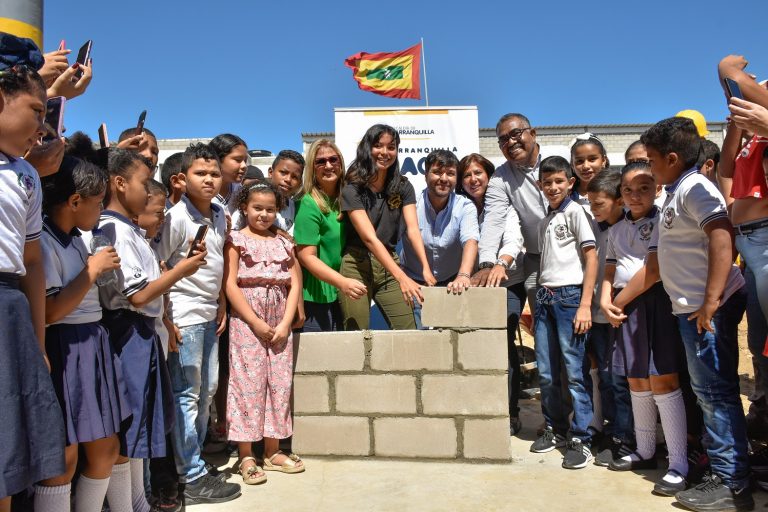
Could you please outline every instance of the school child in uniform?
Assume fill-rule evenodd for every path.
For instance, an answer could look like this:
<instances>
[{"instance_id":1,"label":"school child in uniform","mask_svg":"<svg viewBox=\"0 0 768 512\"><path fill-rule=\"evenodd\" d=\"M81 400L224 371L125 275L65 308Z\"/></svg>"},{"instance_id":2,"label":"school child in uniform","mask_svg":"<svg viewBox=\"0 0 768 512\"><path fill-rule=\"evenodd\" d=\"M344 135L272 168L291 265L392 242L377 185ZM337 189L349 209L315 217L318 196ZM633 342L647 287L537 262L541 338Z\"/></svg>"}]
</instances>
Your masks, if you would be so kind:
<instances>
[{"instance_id":1,"label":"school child in uniform","mask_svg":"<svg viewBox=\"0 0 768 512\"><path fill-rule=\"evenodd\" d=\"M541 255L541 267L535 312L535 347L539 372L543 411L546 426L542 434L531 446L531 452L542 453L550 451L567 440L563 466L567 469L581 469L593 459L590 449L592 435L589 428L593 413L592 400L585 383L590 365L585 353L586 336L591 326L591 308L598 266L594 235L589 217L581 205L570 199L575 181L570 163L562 157L554 156L542 160L539 171L540 185L549 203L548 213L539 226L539 248ZM573 408L573 415L569 429L561 387L561 360L564 361Z\"/></svg>"},{"instance_id":2,"label":"school child in uniform","mask_svg":"<svg viewBox=\"0 0 768 512\"><path fill-rule=\"evenodd\" d=\"M745 418L739 394L738 361L738 327L746 302L744 279L733 261L734 236L723 198L717 189L695 166L701 151L701 140L692 121L682 118L670 118L659 122L642 135L656 181L665 185L667 195L661 216L658 250L659 271L666 291L670 297L683 342L692 386L703 411L704 423L710 439L707 449L713 474L700 484L688 490L677 493L676 498L681 505L694 510L750 510L754 505L749 483L749 470Z\"/></svg>"},{"instance_id":3,"label":"school child in uniform","mask_svg":"<svg viewBox=\"0 0 768 512\"><path fill-rule=\"evenodd\" d=\"M11 496L29 487L36 482L63 474L66 468L64 456L65 430L61 412L48 371L45 349L45 280L40 243L42 227L40 179L35 169L21 157L43 133L42 124L46 102L46 86L36 71L43 65L43 57L32 41L0 32L0 191L0 318L0 400L3 422L0 432L0 512L10 512ZM63 496L69 499L70 489L68 485L40 489L55 504Z\"/></svg>"},{"instance_id":4,"label":"school child in uniform","mask_svg":"<svg viewBox=\"0 0 768 512\"><path fill-rule=\"evenodd\" d=\"M100 322L102 314L96 281L100 275L120 268L120 259L114 248L107 248L90 257L78 230L91 230L98 221L108 179L105 171L90 163L66 155L57 173L43 179L45 223L41 240L46 281L46 347L51 365L51 375L67 428L66 451L67 470L64 475L41 482L48 487L67 485L71 482L77 465L79 446L83 445L85 460L77 485L75 508L77 512L99 512L107 492L113 465L117 460L119 449L118 433L122 422L130 418L130 409L124 388L122 368L110 345L107 333ZM110 501L112 511L131 511L131 503L129 499ZM61 497L63 509L69 510L69 495ZM117 492L112 496L129 498L130 492Z\"/></svg>"},{"instance_id":5,"label":"school child in uniform","mask_svg":"<svg viewBox=\"0 0 768 512\"><path fill-rule=\"evenodd\" d=\"M110 486L117 480L130 482L131 498L134 510L144 512L149 509L145 494L143 476L143 459L165 456L166 450L165 437L173 421L172 399L166 365L156 331L156 321L163 313L163 295L176 281L195 272L203 264L206 253L203 245L196 248L201 251L163 274L143 230L131 221L144 212L148 201L147 184L150 178L150 161L133 151L115 148L108 151L109 190L106 209L102 212L98 226L120 255L120 268L114 281L98 288L103 309L103 322L109 333L111 345L120 358L124 373L124 380L133 418L129 426L121 430L120 437L121 444L120 457L113 470Z\"/></svg>"},{"instance_id":6,"label":"school child in uniform","mask_svg":"<svg viewBox=\"0 0 768 512\"><path fill-rule=\"evenodd\" d=\"M587 132L576 137L571 144L571 164L577 179L576 184L573 191L579 202L585 206L589 204L588 199L588 186L592 179L598 176L606 169L610 168L610 163L604 146L601 140L594 134Z\"/></svg>"},{"instance_id":7,"label":"school child in uniform","mask_svg":"<svg viewBox=\"0 0 768 512\"><path fill-rule=\"evenodd\" d=\"M222 288L222 276L224 268L223 251L227 233L227 224L224 208L212 202L220 189L221 175L218 158L212 148L199 142L190 146L184 151L180 176L185 185L186 193L176 205L167 212L159 243L156 245L157 255L170 269L188 260L189 241L195 238L201 226L207 228L204 238L207 254L204 264L195 274L180 280L171 287L170 296L173 321L179 329L181 340L177 351L169 354L168 363L173 391L173 402L176 412L176 424L172 438L177 470L180 482L185 484L184 498L187 505L201 503L216 503L232 500L240 495L240 485L224 482L210 473L201 455L207 431L211 404L218 385L218 337L226 325L226 301Z\"/></svg>"},{"instance_id":8,"label":"school child in uniform","mask_svg":"<svg viewBox=\"0 0 768 512\"><path fill-rule=\"evenodd\" d=\"M180 171L182 152L177 152L166 158L162 165L160 174L161 182L168 192L166 202L166 210L169 209L180 200L185 191L183 185L178 176Z\"/></svg>"},{"instance_id":9,"label":"school child in uniform","mask_svg":"<svg viewBox=\"0 0 768 512\"><path fill-rule=\"evenodd\" d=\"M247 221L247 227L231 233L226 248L225 285L233 313L230 323L230 377L227 409L230 440L238 442L240 472L246 485L266 482L266 475L253 456L252 443L264 439L264 469L292 473L304 472L305 466L296 454L288 455L279 450L279 440L289 438L293 432L290 408L293 368L293 349L291 325L302 288L292 242L281 234L276 234L272 227L283 200L276 187L268 183L259 183L241 191L240 206Z\"/></svg>"},{"instance_id":10,"label":"school child in uniform","mask_svg":"<svg viewBox=\"0 0 768 512\"><path fill-rule=\"evenodd\" d=\"M600 308L600 297L605 270L608 234L611 227L617 224L624 216L624 202L620 194L621 176L617 171L606 170L590 181L587 191L591 211L595 221L593 227L596 237L598 256L598 273L594 303L592 309L593 321L588 342L595 358L596 368L590 369L590 374L598 373L600 391L598 397L593 396L593 405L594 417L599 417L599 422L593 418L591 425L602 429L603 438L596 452L595 465L607 467L619 453L625 454L630 452L634 444L632 409L629 388L626 378L614 372L612 362L615 344L615 334L607 318Z\"/></svg>"},{"instance_id":11,"label":"school child in uniform","mask_svg":"<svg viewBox=\"0 0 768 512\"><path fill-rule=\"evenodd\" d=\"M657 253L660 212L654 204L656 184L648 164L640 162L627 165L622 171L621 193L628 210L622 221L611 228L608 237L608 252L601 301L605 313L619 329L615 357L615 371L627 377L631 392L637 450L613 459L608 468L619 471L655 468L657 408L660 416L669 457L668 471L654 486L655 493L671 497L687 488L688 464L686 446L686 423L685 408L678 373L682 363L682 345L669 298L659 280Z\"/></svg>"}]
</instances>

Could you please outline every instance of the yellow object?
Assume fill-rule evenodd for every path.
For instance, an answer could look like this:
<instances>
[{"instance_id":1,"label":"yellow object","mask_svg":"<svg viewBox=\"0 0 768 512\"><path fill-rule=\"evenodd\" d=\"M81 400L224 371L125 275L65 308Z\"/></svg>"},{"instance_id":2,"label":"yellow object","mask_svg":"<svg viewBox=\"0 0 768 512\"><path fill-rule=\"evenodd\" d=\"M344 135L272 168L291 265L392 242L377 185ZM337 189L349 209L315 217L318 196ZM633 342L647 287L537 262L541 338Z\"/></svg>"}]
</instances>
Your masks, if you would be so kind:
<instances>
[{"instance_id":1,"label":"yellow object","mask_svg":"<svg viewBox=\"0 0 768 512\"><path fill-rule=\"evenodd\" d=\"M674 117L682 117L690 119L694 122L694 126L695 125L700 137L706 137L710 133L707 129L707 125L705 117L699 111L690 109L686 109L679 112Z\"/></svg>"}]
</instances>

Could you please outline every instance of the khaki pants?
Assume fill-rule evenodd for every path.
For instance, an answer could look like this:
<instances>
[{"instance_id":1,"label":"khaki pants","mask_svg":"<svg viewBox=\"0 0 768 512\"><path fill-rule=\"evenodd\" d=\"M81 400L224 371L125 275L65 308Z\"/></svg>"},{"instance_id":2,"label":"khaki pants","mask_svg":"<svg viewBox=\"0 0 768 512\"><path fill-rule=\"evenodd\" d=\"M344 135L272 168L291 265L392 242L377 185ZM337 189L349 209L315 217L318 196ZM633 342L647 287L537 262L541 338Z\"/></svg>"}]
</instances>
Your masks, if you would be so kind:
<instances>
[{"instance_id":1,"label":"khaki pants","mask_svg":"<svg viewBox=\"0 0 768 512\"><path fill-rule=\"evenodd\" d=\"M409 305L405 302L398 283L394 278L367 250L354 247L349 247L344 249L340 272L345 277L356 279L366 285L368 292L367 296L356 300L351 299L340 293L339 298L343 319L343 329L349 331L354 330L369 329L370 323L370 301L373 300L378 306L391 329L398 330L416 328L413 312ZM399 257L393 253L392 258L399 263Z\"/></svg>"}]
</instances>

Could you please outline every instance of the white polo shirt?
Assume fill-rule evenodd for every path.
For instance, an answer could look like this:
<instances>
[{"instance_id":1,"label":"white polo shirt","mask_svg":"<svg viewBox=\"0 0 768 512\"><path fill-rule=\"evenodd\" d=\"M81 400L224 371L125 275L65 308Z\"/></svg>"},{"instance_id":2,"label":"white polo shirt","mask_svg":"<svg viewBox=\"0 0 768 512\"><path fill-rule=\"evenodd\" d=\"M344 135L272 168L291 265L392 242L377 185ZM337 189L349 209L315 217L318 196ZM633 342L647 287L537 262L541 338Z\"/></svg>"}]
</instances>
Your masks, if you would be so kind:
<instances>
[{"instance_id":1,"label":"white polo shirt","mask_svg":"<svg viewBox=\"0 0 768 512\"><path fill-rule=\"evenodd\" d=\"M25 160L18 158L12 158L0 152L0 272L26 276L23 257L25 243L40 239L42 226L42 217L41 210L42 196L40 180L36 170Z\"/></svg>"},{"instance_id":2,"label":"white polo shirt","mask_svg":"<svg viewBox=\"0 0 768 512\"><path fill-rule=\"evenodd\" d=\"M78 230L74 229L71 233L65 233L46 216L43 221L43 230L41 238L41 245L46 285L46 297L54 296L71 283L85 268L89 254ZM82 324L100 321L102 315L102 309L100 304L98 287L93 284L77 307L63 318L52 324Z\"/></svg>"},{"instance_id":3,"label":"white polo shirt","mask_svg":"<svg viewBox=\"0 0 768 512\"><path fill-rule=\"evenodd\" d=\"M626 211L623 218L609 230L606 263L615 265L614 288L624 288L635 274L645 265L647 254L651 252L657 252L659 235L658 227L660 216L660 209L654 205L646 217L634 220L630 211Z\"/></svg>"},{"instance_id":4,"label":"white polo shirt","mask_svg":"<svg viewBox=\"0 0 768 512\"><path fill-rule=\"evenodd\" d=\"M114 282L104 286L99 287L99 295L102 307L109 310L128 309L153 318L161 317L163 313L163 299L162 295L153 300L142 308L134 308L127 298L145 288L149 283L158 279L161 273L157 258L146 237L146 232L121 214L110 210L104 210L100 216L99 227L112 244L120 258L120 268L117 272L118 279ZM82 241L87 244L89 239L84 236Z\"/></svg>"},{"instance_id":5,"label":"white polo shirt","mask_svg":"<svg viewBox=\"0 0 768 512\"><path fill-rule=\"evenodd\" d=\"M539 285L554 288L570 285L582 285L584 277L584 260L583 249L587 247L594 247L596 243L591 221L584 208L567 196L556 210L548 209L548 213L540 223L538 231L539 249L541 256L541 266L539 276Z\"/></svg>"},{"instance_id":6,"label":"white polo shirt","mask_svg":"<svg viewBox=\"0 0 768 512\"><path fill-rule=\"evenodd\" d=\"M212 219L203 216L186 195L167 212L160 239L156 246L158 258L171 268L187 256L190 248L190 241L194 239L200 226L207 225L209 228L205 238L207 253L206 264L198 269L193 275L180 279L170 288L170 296L173 322L180 327L184 327L203 323L217 319L218 301L222 283L224 264L224 246L227 234L227 224L224 209L216 203L211 203Z\"/></svg>"},{"instance_id":7,"label":"white polo shirt","mask_svg":"<svg viewBox=\"0 0 768 512\"><path fill-rule=\"evenodd\" d=\"M661 276L665 289L670 297L674 314L689 314L699 309L704 301L708 270L708 238L703 228L710 222L728 217L725 202L715 185L704 176L695 167L685 172L672 184L665 188L667 195L661 215L658 250L658 257ZM729 273L721 302L725 302L732 294L744 285L744 280L738 268L734 264Z\"/></svg>"}]
</instances>

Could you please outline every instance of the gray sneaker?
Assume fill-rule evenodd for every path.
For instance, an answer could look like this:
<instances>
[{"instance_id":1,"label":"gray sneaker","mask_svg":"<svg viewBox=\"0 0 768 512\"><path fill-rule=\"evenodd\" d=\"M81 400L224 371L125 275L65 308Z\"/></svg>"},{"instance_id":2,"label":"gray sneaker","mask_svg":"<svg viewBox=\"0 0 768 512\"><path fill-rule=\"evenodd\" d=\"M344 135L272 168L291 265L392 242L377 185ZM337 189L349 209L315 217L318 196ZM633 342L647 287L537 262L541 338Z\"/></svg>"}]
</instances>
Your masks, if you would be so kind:
<instances>
[{"instance_id":1,"label":"gray sneaker","mask_svg":"<svg viewBox=\"0 0 768 512\"><path fill-rule=\"evenodd\" d=\"M585 444L578 438L574 438L567 442L566 452L563 460L562 467L566 469L580 469L586 467L593 459L592 453L589 445Z\"/></svg>"},{"instance_id":2,"label":"gray sneaker","mask_svg":"<svg viewBox=\"0 0 768 512\"><path fill-rule=\"evenodd\" d=\"M530 446L530 451L534 453L545 453L553 450L559 446L563 446L565 442L564 436L555 433L551 427L546 427L539 438Z\"/></svg>"}]
</instances>

